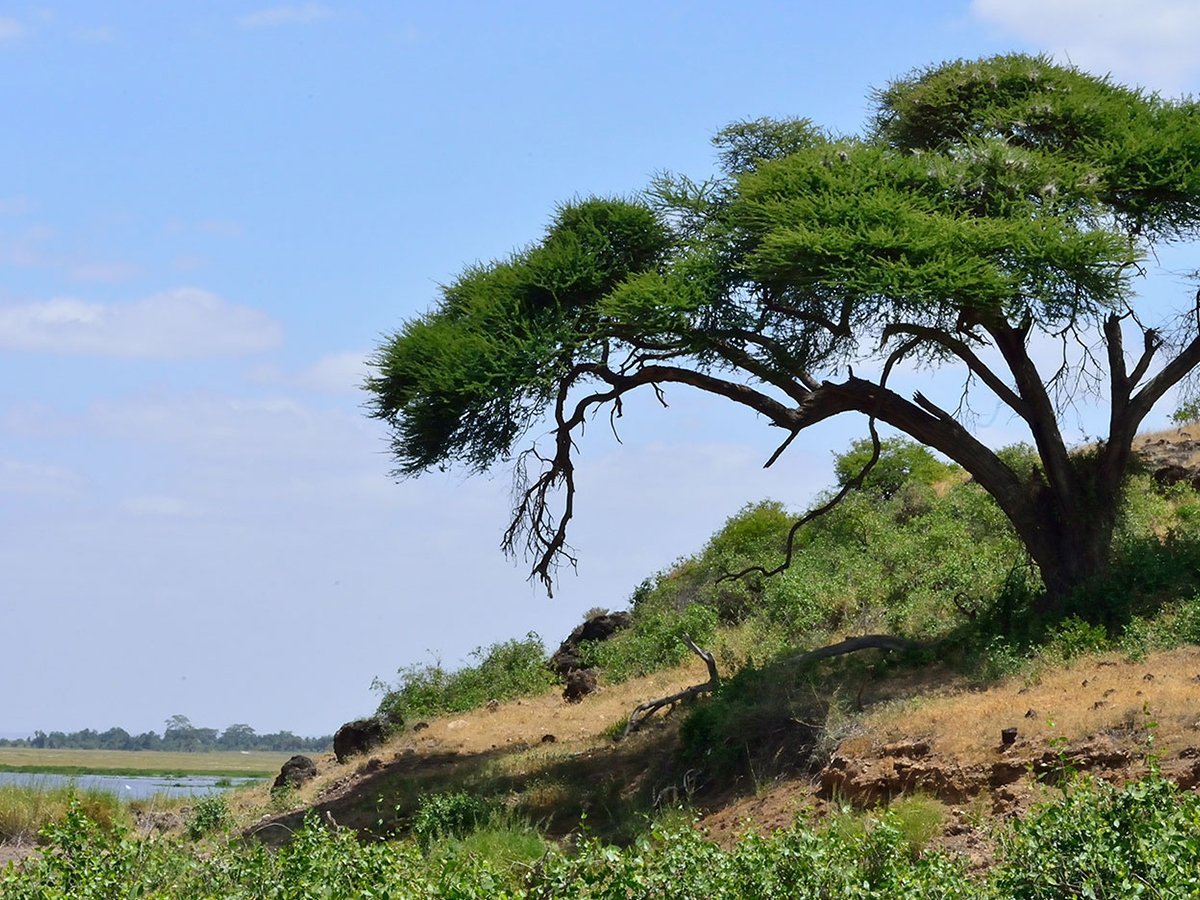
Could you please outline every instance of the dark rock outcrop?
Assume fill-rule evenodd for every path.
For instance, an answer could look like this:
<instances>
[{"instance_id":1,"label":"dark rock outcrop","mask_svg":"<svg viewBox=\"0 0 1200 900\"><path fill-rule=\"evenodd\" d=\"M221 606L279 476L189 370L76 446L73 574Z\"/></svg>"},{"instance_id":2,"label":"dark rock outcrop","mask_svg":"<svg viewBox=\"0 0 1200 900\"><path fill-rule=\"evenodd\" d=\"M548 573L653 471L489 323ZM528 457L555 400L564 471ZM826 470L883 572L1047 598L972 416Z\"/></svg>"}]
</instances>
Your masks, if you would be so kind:
<instances>
[{"instance_id":1,"label":"dark rock outcrop","mask_svg":"<svg viewBox=\"0 0 1200 900\"><path fill-rule=\"evenodd\" d=\"M353 756L367 753L384 742L386 738L385 728L380 720L373 718L352 721L340 726L334 737L334 751L336 759L340 763Z\"/></svg>"},{"instance_id":2,"label":"dark rock outcrop","mask_svg":"<svg viewBox=\"0 0 1200 900\"><path fill-rule=\"evenodd\" d=\"M591 617L573 630L548 661L549 668L565 680L570 672L586 668L580 656L579 648L582 643L589 641L603 641L631 624L631 616L629 612L620 611Z\"/></svg>"},{"instance_id":3,"label":"dark rock outcrop","mask_svg":"<svg viewBox=\"0 0 1200 900\"><path fill-rule=\"evenodd\" d=\"M566 677L566 684L562 696L567 702L578 703L586 696L597 690L597 677L592 669L576 669L568 673Z\"/></svg>"},{"instance_id":4,"label":"dark rock outcrop","mask_svg":"<svg viewBox=\"0 0 1200 900\"><path fill-rule=\"evenodd\" d=\"M318 774L317 766L311 758L301 755L294 755L284 763L272 786L272 792L287 788L298 788Z\"/></svg>"}]
</instances>

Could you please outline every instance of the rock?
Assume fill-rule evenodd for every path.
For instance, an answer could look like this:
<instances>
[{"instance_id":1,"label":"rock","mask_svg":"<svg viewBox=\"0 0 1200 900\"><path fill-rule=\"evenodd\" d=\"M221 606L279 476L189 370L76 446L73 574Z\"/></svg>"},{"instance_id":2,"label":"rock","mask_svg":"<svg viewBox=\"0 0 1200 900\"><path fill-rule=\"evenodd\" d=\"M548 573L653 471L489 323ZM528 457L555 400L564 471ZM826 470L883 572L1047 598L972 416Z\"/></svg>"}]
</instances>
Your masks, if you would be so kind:
<instances>
[{"instance_id":1,"label":"rock","mask_svg":"<svg viewBox=\"0 0 1200 900\"><path fill-rule=\"evenodd\" d=\"M1160 485L1165 486L1169 486L1184 482L1191 482L1193 478L1194 473L1188 469L1182 466L1174 464L1170 464L1155 470L1152 477Z\"/></svg>"},{"instance_id":2,"label":"rock","mask_svg":"<svg viewBox=\"0 0 1200 900\"><path fill-rule=\"evenodd\" d=\"M578 703L586 696L597 690L597 679L595 673L589 669L576 669L567 674L565 687L563 691L563 699L570 703Z\"/></svg>"},{"instance_id":3,"label":"rock","mask_svg":"<svg viewBox=\"0 0 1200 900\"><path fill-rule=\"evenodd\" d=\"M557 740L556 735L549 733L543 735L540 742L544 744L555 743Z\"/></svg>"},{"instance_id":4,"label":"rock","mask_svg":"<svg viewBox=\"0 0 1200 900\"><path fill-rule=\"evenodd\" d=\"M929 742L924 740L901 740L886 745L880 748L880 756L894 757L917 758L927 756L931 749Z\"/></svg>"},{"instance_id":5,"label":"rock","mask_svg":"<svg viewBox=\"0 0 1200 900\"><path fill-rule=\"evenodd\" d=\"M337 760L340 764L353 756L367 753L384 742L386 735L382 721L373 718L352 721L340 726L334 737L334 752Z\"/></svg>"},{"instance_id":6,"label":"rock","mask_svg":"<svg viewBox=\"0 0 1200 900\"><path fill-rule=\"evenodd\" d=\"M287 788L298 788L318 774L317 766L311 758L301 755L294 755L287 761L283 765L271 788L273 792Z\"/></svg>"},{"instance_id":7,"label":"rock","mask_svg":"<svg viewBox=\"0 0 1200 900\"><path fill-rule=\"evenodd\" d=\"M1012 746L1016 741L1018 734L1018 729L1014 727L1008 727L1001 730L1001 747L1006 748Z\"/></svg>"},{"instance_id":8,"label":"rock","mask_svg":"<svg viewBox=\"0 0 1200 900\"><path fill-rule=\"evenodd\" d=\"M589 641L604 641L631 624L631 613L622 611L594 616L574 629L548 661L549 668L564 679L570 672L585 668L578 651L580 644Z\"/></svg>"},{"instance_id":9,"label":"rock","mask_svg":"<svg viewBox=\"0 0 1200 900\"><path fill-rule=\"evenodd\" d=\"M499 700L493 698L488 700L486 704L486 707L488 711L493 713L499 710L500 706Z\"/></svg>"}]
</instances>

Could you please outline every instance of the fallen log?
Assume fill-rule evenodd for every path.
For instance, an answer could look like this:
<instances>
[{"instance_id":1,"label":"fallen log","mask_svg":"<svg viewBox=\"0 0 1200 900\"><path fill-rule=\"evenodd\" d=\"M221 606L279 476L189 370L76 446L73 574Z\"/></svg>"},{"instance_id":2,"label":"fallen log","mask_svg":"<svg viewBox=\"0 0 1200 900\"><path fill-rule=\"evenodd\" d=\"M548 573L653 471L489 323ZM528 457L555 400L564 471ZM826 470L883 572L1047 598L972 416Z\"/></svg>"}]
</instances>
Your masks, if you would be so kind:
<instances>
[{"instance_id":1,"label":"fallen log","mask_svg":"<svg viewBox=\"0 0 1200 900\"><path fill-rule=\"evenodd\" d=\"M855 637L847 637L843 641L811 650L788 659L789 664L798 665L868 649L879 649L889 651L908 651L921 648L923 644L913 640L896 636L875 634Z\"/></svg>"}]
</instances>

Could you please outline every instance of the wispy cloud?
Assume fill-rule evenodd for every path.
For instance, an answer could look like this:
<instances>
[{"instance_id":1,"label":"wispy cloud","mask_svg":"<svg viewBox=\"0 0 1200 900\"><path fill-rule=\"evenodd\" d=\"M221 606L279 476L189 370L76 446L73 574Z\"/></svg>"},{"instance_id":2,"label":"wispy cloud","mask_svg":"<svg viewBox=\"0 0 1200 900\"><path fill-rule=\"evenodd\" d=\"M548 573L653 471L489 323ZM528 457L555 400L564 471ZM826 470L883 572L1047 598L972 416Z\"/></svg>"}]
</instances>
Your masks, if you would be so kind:
<instances>
[{"instance_id":1,"label":"wispy cloud","mask_svg":"<svg viewBox=\"0 0 1200 900\"><path fill-rule=\"evenodd\" d=\"M94 262L82 263L72 267L70 271L70 276L74 281L84 283L117 283L127 281L140 274L140 269L132 263L113 261L111 262Z\"/></svg>"},{"instance_id":2,"label":"wispy cloud","mask_svg":"<svg viewBox=\"0 0 1200 900\"><path fill-rule=\"evenodd\" d=\"M332 16L332 11L318 3L307 3L266 8L240 17L237 23L244 28L265 28L299 24L308 24Z\"/></svg>"},{"instance_id":3,"label":"wispy cloud","mask_svg":"<svg viewBox=\"0 0 1200 900\"><path fill-rule=\"evenodd\" d=\"M369 354L365 351L352 351L325 355L319 358L309 366L298 371L289 372L272 365L265 365L255 368L250 378L257 383L299 388L327 393L349 393L358 391L368 374L367 358Z\"/></svg>"},{"instance_id":4,"label":"wispy cloud","mask_svg":"<svg viewBox=\"0 0 1200 900\"><path fill-rule=\"evenodd\" d=\"M0 458L0 494L20 494L46 496L66 496L76 493L84 487L84 480L79 474L63 467L7 458Z\"/></svg>"},{"instance_id":5,"label":"wispy cloud","mask_svg":"<svg viewBox=\"0 0 1200 900\"><path fill-rule=\"evenodd\" d=\"M22 37L26 33L26 29L19 20L11 17L0 17L0 44Z\"/></svg>"},{"instance_id":6,"label":"wispy cloud","mask_svg":"<svg viewBox=\"0 0 1200 900\"><path fill-rule=\"evenodd\" d=\"M255 309L233 305L206 291L187 288L160 293L133 302L104 304L69 298L0 307L0 346L5 349L62 354L166 359L249 354L263 351L278 345L282 339L281 327L267 315Z\"/></svg>"},{"instance_id":7,"label":"wispy cloud","mask_svg":"<svg viewBox=\"0 0 1200 900\"><path fill-rule=\"evenodd\" d=\"M1200 44L1200 5L1191 0L972 0L971 11L975 16L1064 60L1096 73L1110 73L1118 79L1172 95L1195 87L1200 68L1200 57L1194 49Z\"/></svg>"}]
</instances>

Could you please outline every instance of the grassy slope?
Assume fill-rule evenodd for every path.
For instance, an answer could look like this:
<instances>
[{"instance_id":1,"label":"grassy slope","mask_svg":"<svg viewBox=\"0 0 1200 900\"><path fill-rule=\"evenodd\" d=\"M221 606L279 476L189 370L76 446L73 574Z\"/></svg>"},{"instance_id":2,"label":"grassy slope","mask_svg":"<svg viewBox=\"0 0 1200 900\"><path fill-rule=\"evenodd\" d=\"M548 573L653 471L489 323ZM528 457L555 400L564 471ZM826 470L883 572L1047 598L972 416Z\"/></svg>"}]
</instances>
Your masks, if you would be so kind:
<instances>
[{"instance_id":1,"label":"grassy slope","mask_svg":"<svg viewBox=\"0 0 1200 900\"><path fill-rule=\"evenodd\" d=\"M342 766L325 757L318 780L291 798L296 809L279 820L293 828L309 806L343 824L378 831L404 830L422 794L459 789L494 798L559 838L573 831L583 810L593 831L622 840L638 830L637 817L662 802L693 801L718 834L738 831L747 813L767 827L788 822L798 808L825 809L830 798L810 770L786 763L799 741L785 736L769 746L774 758L766 763L751 750L771 734L753 730L764 723L748 721L744 763L706 782L694 774L707 766L679 760L678 715L622 745L612 744L613 727L639 702L706 679L703 667L693 659L680 667L606 687L577 706L564 703L556 693L430 720L428 730L403 733L375 754L382 765L367 773L361 760ZM1112 766L1111 778L1141 773L1151 737L1164 760L1186 759L1199 745L1200 697L1192 688L1200 672L1200 652L1183 648L1132 662L1120 654L1092 655L1063 666L1046 659L984 688L956 672L937 665L895 670L874 650L822 666L824 682L784 686L784 692L822 691L839 721L824 721L821 753L856 756L866 765L892 766L881 750L899 741L918 739L932 747L925 762L934 794L939 777L996 762L1000 728L1017 727L1025 756L1051 755L1095 735L1117 736L1124 764ZM1196 463L1192 435L1187 430L1146 435L1140 440L1152 469L1169 462ZM740 649L720 655L724 675L749 656L736 628L713 637L714 645ZM241 794L242 813L256 818L269 803L263 790ZM555 743L541 743L547 733L555 735Z\"/></svg>"}]
</instances>

